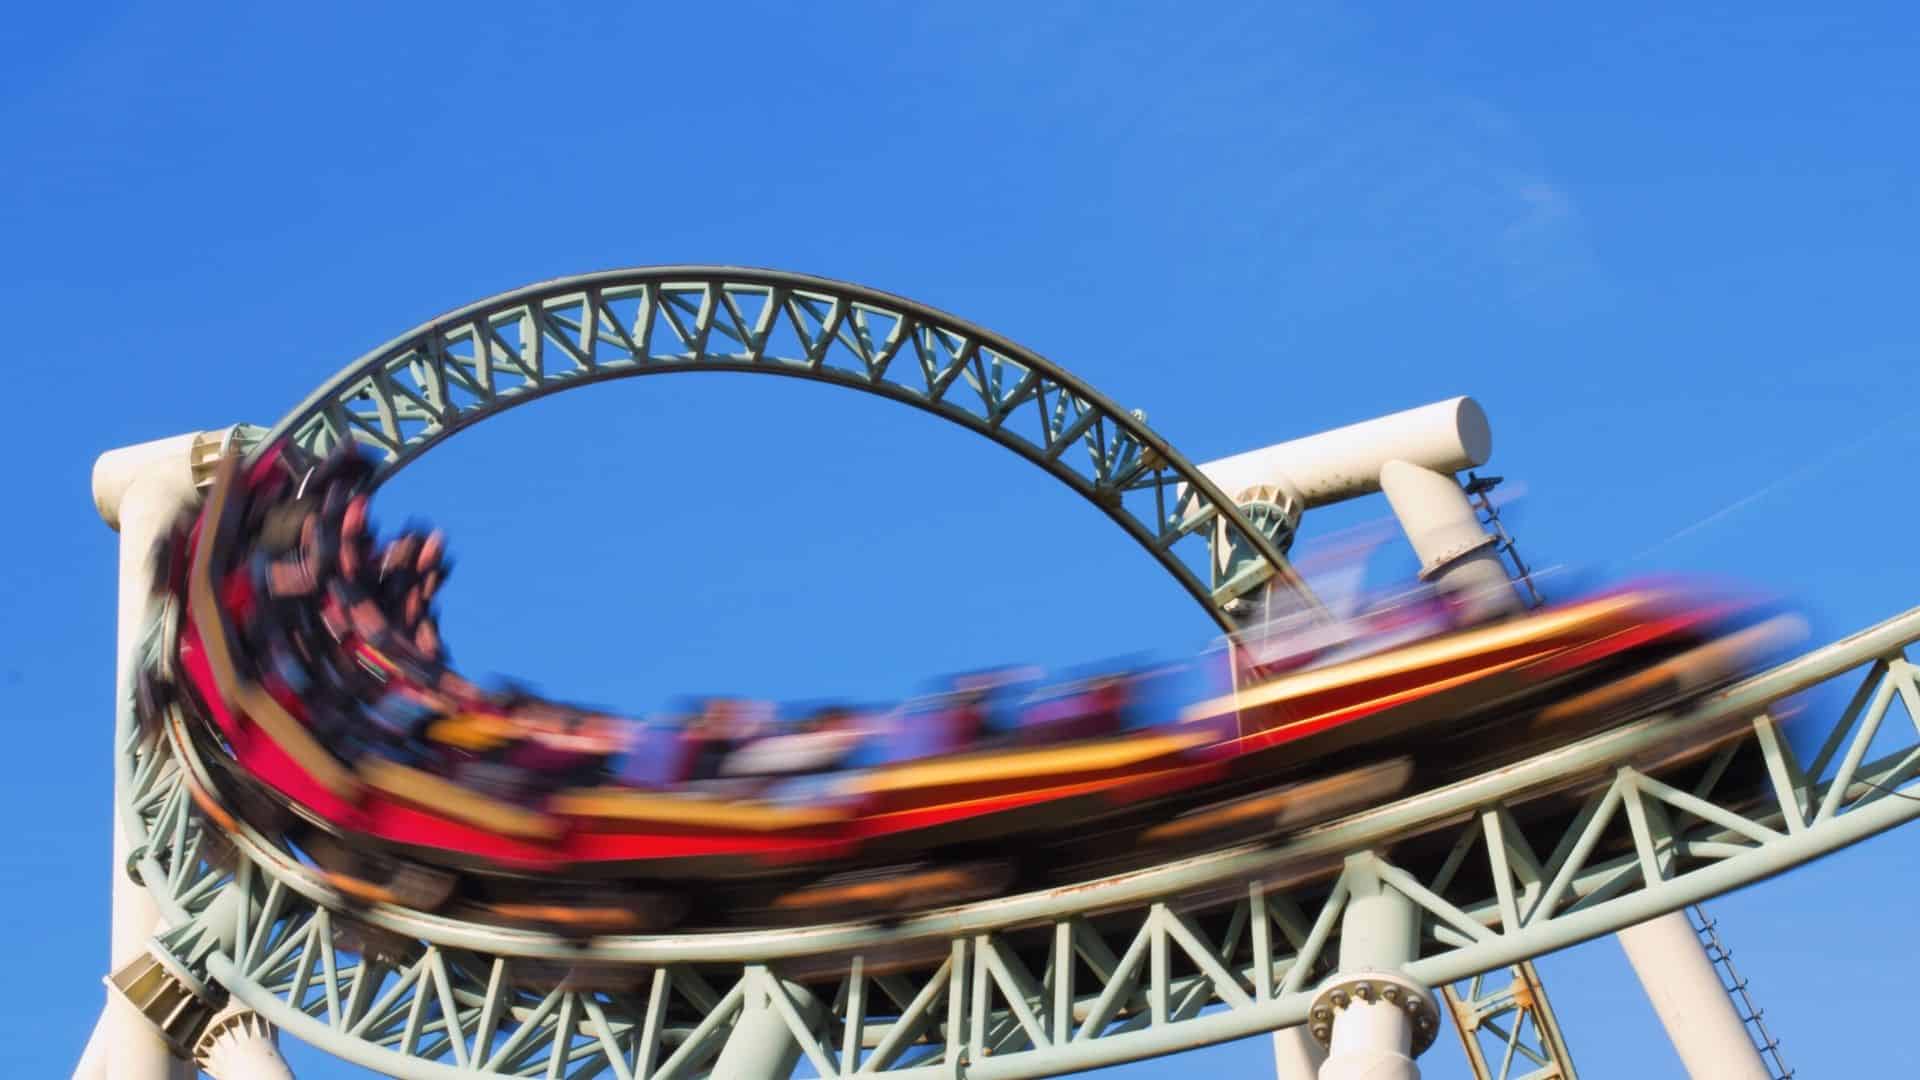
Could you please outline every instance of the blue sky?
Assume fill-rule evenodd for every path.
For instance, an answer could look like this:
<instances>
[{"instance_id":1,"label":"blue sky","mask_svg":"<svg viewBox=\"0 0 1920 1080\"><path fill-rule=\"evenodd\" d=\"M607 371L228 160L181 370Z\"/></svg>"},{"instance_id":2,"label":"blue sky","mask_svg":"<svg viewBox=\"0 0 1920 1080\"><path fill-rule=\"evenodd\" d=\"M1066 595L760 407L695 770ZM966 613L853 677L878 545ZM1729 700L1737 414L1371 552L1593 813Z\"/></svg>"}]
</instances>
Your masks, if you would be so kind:
<instances>
[{"instance_id":1,"label":"blue sky","mask_svg":"<svg viewBox=\"0 0 1920 1080\"><path fill-rule=\"evenodd\" d=\"M1781 591L1830 638L1920 602L1909 465L1920 445L1905 417L1920 347L1913 311L1920 17L1895 5L1820 16L1741 5L1688 15L1631 3L1576 13L1528 5L736 4L543 9L521 6L100 4L25 8L0 24L0 208L16 513L1 539L0 696L20 766L0 794L16 836L0 867L0 916L34 992L12 1000L19 1076L70 1070L100 1004L106 952L114 537L92 513L87 472L101 450L187 430L274 419L352 357L439 312L530 281L591 269L672 262L744 263L841 277L916 298L1002 332L1081 373L1198 461L1459 393L1477 395L1493 418L1496 470L1527 485L1510 519L1531 559L1599 574L1704 570ZM447 525L460 566L447 600L448 634L465 665L523 674L570 696L643 707L680 692L887 696L939 672L1007 659L1059 664L1204 641L1208 622L1110 523L1002 450L897 405L788 381L685 375L617 384L536 404L457 438L387 489L383 519L416 513ZM1920 1065L1912 1040L1863 1038L1907 1023L1910 904L1920 833L1908 829L1715 903L1739 961L1802 1075L1890 1074ZM1542 962L1583 1075L1680 1075L1616 945L1603 939ZM1264 1039L1114 1071L1137 1078L1263 1069ZM1421 1062L1429 1078L1465 1075L1446 1040ZM360 1075L293 1049L303 1078Z\"/></svg>"}]
</instances>

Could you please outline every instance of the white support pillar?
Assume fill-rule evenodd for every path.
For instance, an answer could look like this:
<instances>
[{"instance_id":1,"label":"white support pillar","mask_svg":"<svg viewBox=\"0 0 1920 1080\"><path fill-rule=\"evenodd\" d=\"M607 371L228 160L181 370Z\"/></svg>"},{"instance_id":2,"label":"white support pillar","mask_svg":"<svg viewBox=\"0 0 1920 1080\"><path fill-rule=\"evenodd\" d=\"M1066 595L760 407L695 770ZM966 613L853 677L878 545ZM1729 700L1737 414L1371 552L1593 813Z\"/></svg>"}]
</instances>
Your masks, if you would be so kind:
<instances>
[{"instance_id":1,"label":"white support pillar","mask_svg":"<svg viewBox=\"0 0 1920 1080\"><path fill-rule=\"evenodd\" d=\"M750 985L742 1010L715 1063L711 1075L742 1080L782 1080L792 1074L803 1051L779 1010L771 1001L764 985ZM819 1020L819 1005L805 989L788 983L785 988L790 999L794 999L803 1019L812 1025ZM764 979L774 978L771 974L763 974Z\"/></svg>"},{"instance_id":2,"label":"white support pillar","mask_svg":"<svg viewBox=\"0 0 1920 1080\"><path fill-rule=\"evenodd\" d=\"M149 609L149 588L154 575L153 547L179 512L196 498L191 467L191 451L197 436L187 434L112 451L99 458L93 470L93 496L102 518L120 533L118 605L114 706L119 712L132 709L133 658ZM159 1035L129 1002L109 992L96 1038L105 1048L105 1075L112 1080L191 1080L197 1073L192 1064L173 1056ZM158 907L146 889L128 877L129 845L116 814L113 829L111 888L112 921L109 971L118 970L143 952L152 935L161 927ZM115 807L123 801L116 773Z\"/></svg>"},{"instance_id":3,"label":"white support pillar","mask_svg":"<svg viewBox=\"0 0 1920 1080\"><path fill-rule=\"evenodd\" d=\"M215 436L195 433L108 451L95 462L91 489L102 520L120 533L115 702L116 713L132 709L135 652L150 617L155 545L179 515L198 500L193 468L196 447L211 452ZM81 1059L76 1077L116 1080L191 1080L199 1074L194 1064L172 1054L161 1036L125 997L109 991L103 1012ZM252 1012L231 1005L217 1016L204 1049L215 1077L291 1078L271 1026ZM113 829L112 920L109 971L118 971L145 952L154 934L163 929L158 908L148 890L128 876L129 844L116 815ZM115 810L123 800L116 773Z\"/></svg>"},{"instance_id":4,"label":"white support pillar","mask_svg":"<svg viewBox=\"0 0 1920 1080\"><path fill-rule=\"evenodd\" d=\"M278 1051L276 1031L268 1022L237 1001L232 1001L213 1017L196 1045L196 1059L213 1080L293 1080L291 1070Z\"/></svg>"},{"instance_id":5,"label":"white support pillar","mask_svg":"<svg viewBox=\"0 0 1920 1080\"><path fill-rule=\"evenodd\" d=\"M1690 1077L1716 1080L1769 1080L1770 1076L1720 978L1685 913L1676 911L1623 930L1616 935Z\"/></svg>"},{"instance_id":6,"label":"white support pillar","mask_svg":"<svg viewBox=\"0 0 1920 1080\"><path fill-rule=\"evenodd\" d=\"M108 1051L104 1031L108 1025L104 1009L94 1026L72 1080L106 1080Z\"/></svg>"},{"instance_id":7,"label":"white support pillar","mask_svg":"<svg viewBox=\"0 0 1920 1080\"><path fill-rule=\"evenodd\" d=\"M1312 1038L1303 1024L1272 1033L1276 1080L1315 1080L1326 1060L1326 1050Z\"/></svg>"},{"instance_id":8,"label":"white support pillar","mask_svg":"<svg viewBox=\"0 0 1920 1080\"><path fill-rule=\"evenodd\" d=\"M1381 467L1380 485L1420 561L1420 576L1462 605L1462 615L1471 623L1519 611L1523 606L1496 548L1496 538L1485 531L1463 489L1452 475L1401 460L1390 460Z\"/></svg>"},{"instance_id":9,"label":"white support pillar","mask_svg":"<svg viewBox=\"0 0 1920 1080\"><path fill-rule=\"evenodd\" d=\"M1373 856L1365 853L1347 860L1352 894L1342 918L1339 972L1324 983L1309 1007L1309 1024L1314 1036L1328 1043L1328 1054L1318 1080L1421 1080L1415 1058L1432 1044L1438 1025L1438 1011L1432 993L1400 972L1403 966L1417 957L1418 935L1417 910L1409 899L1380 881L1372 869Z\"/></svg>"},{"instance_id":10,"label":"white support pillar","mask_svg":"<svg viewBox=\"0 0 1920 1080\"><path fill-rule=\"evenodd\" d=\"M1389 461L1404 461L1448 475L1483 465L1491 454L1491 430L1483 409L1470 397L1459 397L1197 465L1229 498L1258 485L1276 485L1299 497L1306 508L1325 506L1379 491L1382 467Z\"/></svg>"}]
</instances>

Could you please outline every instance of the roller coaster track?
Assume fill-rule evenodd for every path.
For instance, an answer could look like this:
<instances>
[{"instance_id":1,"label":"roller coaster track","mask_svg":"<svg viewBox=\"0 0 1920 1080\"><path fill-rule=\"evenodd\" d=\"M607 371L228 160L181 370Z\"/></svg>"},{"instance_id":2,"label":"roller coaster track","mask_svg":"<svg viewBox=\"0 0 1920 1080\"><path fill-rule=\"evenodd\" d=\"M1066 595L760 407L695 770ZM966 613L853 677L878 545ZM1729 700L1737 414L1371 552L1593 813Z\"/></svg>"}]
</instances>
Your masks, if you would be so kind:
<instances>
[{"instance_id":1,"label":"roller coaster track","mask_svg":"<svg viewBox=\"0 0 1920 1080\"><path fill-rule=\"evenodd\" d=\"M1473 777L1264 844L1248 844L1075 885L922 914L900 922L599 938L585 943L382 905L363 906L337 893L276 834L233 812L181 706L116 711L121 824L132 841L128 868L161 906L167 950L278 1026L324 1051L394 1076L687 1077L710 1071L732 1032L750 1024L785 1030L817 1076L1012 1077L1052 1075L1189 1049L1297 1024L1325 1027L1313 994L1334 963L1342 916L1353 900L1386 891L1407 898L1420 914L1418 956L1399 974L1433 988L1596 937L1771 876L1920 816L1920 682L1904 651L1920 638L1919 608L1694 702ZM1101 411L1105 402L998 339L891 298L788 275L678 270L572 279L518 292L439 319L354 365L276 427L314 450L349 434L387 449L389 472L472 419L513 403L486 371L514 370L524 399L565 379L548 365L562 354L580 382L610 376L601 350L610 320L625 350L646 340L636 308L603 320L608 298L637 287L691 360L630 349L630 367L677 363L733 369L767 365L768 321L799 308L856 328L861 303L902 312L903 323L866 348L866 389L884 393L874 372L927 336L961 335L949 367L913 352L926 389L915 405L941 412L962 370L974 372L990 429L1021 405L1066 397ZM1113 491L1174 500L1126 527L1161 558L1197 515L1236 521L1231 503L1146 429L1104 410L1111 456L1087 445L1088 471L1069 483L1114 515ZM178 613L165 606L153 618L142 661L163 666L174 653ZM1098 425L1037 420L1044 459ZM983 357L991 351L1030 392L1013 404ZM764 292L765 309L739 311L728 274ZM849 329L800 333L804 363L824 339L866 341ZM1833 686L1852 690L1837 714L1800 703ZM1183 562L1180 579L1224 621L1215 593ZM743 343L733 359L706 361L714 337ZM555 334L598 343L573 349L537 343Z\"/></svg>"}]
</instances>

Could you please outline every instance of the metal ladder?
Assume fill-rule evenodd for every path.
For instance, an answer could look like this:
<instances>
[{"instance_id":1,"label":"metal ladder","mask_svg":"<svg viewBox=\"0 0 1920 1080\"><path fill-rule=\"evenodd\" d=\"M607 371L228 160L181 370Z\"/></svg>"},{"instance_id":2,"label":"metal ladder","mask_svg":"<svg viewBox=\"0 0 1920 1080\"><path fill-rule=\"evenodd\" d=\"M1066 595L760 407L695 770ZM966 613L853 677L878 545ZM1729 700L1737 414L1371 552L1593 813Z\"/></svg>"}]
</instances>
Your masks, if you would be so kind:
<instances>
[{"instance_id":1,"label":"metal ladder","mask_svg":"<svg viewBox=\"0 0 1920 1080\"><path fill-rule=\"evenodd\" d=\"M1758 1009L1748 991L1748 981L1739 975L1732 961L1732 953L1717 934L1717 922L1709 917L1699 905L1691 905L1685 909L1689 921L1715 967L1723 973L1723 987L1732 999L1750 1036L1774 1080L1789 1080L1796 1074L1786 1066L1780 1054L1778 1040L1768 1029L1764 1022L1764 1010Z\"/></svg>"},{"instance_id":2,"label":"metal ladder","mask_svg":"<svg viewBox=\"0 0 1920 1080\"><path fill-rule=\"evenodd\" d=\"M1508 565L1509 577L1524 590L1529 608L1539 608L1545 601L1534 583L1531 570L1524 562L1517 551L1515 540L1504 528L1497 508L1488 495L1505 479L1499 476L1481 477L1470 471L1463 490L1478 513L1480 522L1496 539L1496 549Z\"/></svg>"}]
</instances>

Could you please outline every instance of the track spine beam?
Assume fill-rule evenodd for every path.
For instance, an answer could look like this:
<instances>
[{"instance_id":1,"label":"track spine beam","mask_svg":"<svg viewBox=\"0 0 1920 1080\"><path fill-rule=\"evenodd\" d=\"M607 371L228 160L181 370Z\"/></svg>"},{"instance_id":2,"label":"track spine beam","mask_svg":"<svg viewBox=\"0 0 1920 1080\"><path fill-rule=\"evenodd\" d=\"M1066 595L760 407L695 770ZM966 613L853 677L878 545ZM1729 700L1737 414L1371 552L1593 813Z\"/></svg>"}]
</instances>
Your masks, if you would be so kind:
<instances>
[{"instance_id":1,"label":"track spine beam","mask_svg":"<svg viewBox=\"0 0 1920 1080\"><path fill-rule=\"evenodd\" d=\"M1351 853L1375 851L1366 869L1412 902L1419 919L1418 955L1402 969L1416 983L1438 987L1595 937L1769 876L1919 816L1920 727L1896 715L1920 688L1902 650L1920 637L1919 609L1724 690L1684 713L1658 715L1456 785L1376 808L1268 847L1247 846L1097 883L916 917L894 927L848 925L797 931L604 939L583 950L537 934L483 929L384 907L335 916L342 900L261 835L212 830L184 790L204 769L173 722L123 732L141 854L135 864L171 922L202 910L226 888L246 891L249 924L206 962L213 976L263 1017L328 1051L393 1075L431 1077L568 1072L596 1061L608 1076L694 1076L710 1068L752 993L791 1037L805 1068L824 1076L952 1077L1031 1077L1114 1064L1302 1023L1353 892ZM1797 739L1823 748L1803 761L1778 722L1798 692L1861 676L1853 706ZM1536 806L1555 791L1578 804L1564 823L1542 833ZM817 1019L787 990L803 983L823 1005ZM1729 788L1739 758L1760 788ZM1682 749L1697 763L1683 778L1667 764Z\"/></svg>"}]
</instances>

